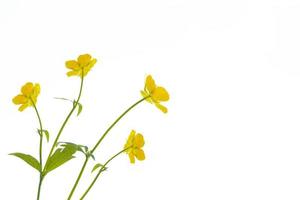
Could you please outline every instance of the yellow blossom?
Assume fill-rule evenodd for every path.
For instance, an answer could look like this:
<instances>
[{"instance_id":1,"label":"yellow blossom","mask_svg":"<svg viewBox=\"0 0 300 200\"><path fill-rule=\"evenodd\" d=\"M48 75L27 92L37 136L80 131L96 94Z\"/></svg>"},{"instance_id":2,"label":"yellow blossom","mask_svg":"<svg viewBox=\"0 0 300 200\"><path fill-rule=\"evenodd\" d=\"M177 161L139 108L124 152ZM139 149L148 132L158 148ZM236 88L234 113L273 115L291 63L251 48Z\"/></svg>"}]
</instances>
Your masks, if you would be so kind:
<instances>
[{"instance_id":1,"label":"yellow blossom","mask_svg":"<svg viewBox=\"0 0 300 200\"><path fill-rule=\"evenodd\" d=\"M142 91L141 92L142 96L150 103L153 103L156 107L162 111L162 112L167 113L168 109L159 102L168 101L169 99L169 95L166 89L160 86L157 86L151 75L148 75L146 78L144 90Z\"/></svg>"},{"instance_id":2,"label":"yellow blossom","mask_svg":"<svg viewBox=\"0 0 300 200\"><path fill-rule=\"evenodd\" d=\"M145 155L143 149L142 151L142 146L143 148L145 141L144 143L144 138L142 134L138 133L136 135L136 131L132 130L129 136L125 145L124 144L124 149L126 149L126 152L128 155L131 163L135 163L135 158L136 158L141 161L145 159Z\"/></svg>"},{"instance_id":3,"label":"yellow blossom","mask_svg":"<svg viewBox=\"0 0 300 200\"><path fill-rule=\"evenodd\" d=\"M30 106L33 106L33 104L36 104L38 95L39 95L40 91L40 86L38 83L34 84L30 82L27 82L26 84L22 86L21 90L21 94L18 95L13 98L13 103L17 105L22 105L19 107L19 111L23 111L25 109Z\"/></svg>"},{"instance_id":4,"label":"yellow blossom","mask_svg":"<svg viewBox=\"0 0 300 200\"><path fill-rule=\"evenodd\" d=\"M97 61L96 59L91 57L92 56L88 54L84 54L79 56L78 57L76 62L76 60L72 60L66 61L65 66L66 64L66 68L70 69L72 71L67 72L67 76L80 76L78 77L86 76L87 74L95 64Z\"/></svg>"}]
</instances>

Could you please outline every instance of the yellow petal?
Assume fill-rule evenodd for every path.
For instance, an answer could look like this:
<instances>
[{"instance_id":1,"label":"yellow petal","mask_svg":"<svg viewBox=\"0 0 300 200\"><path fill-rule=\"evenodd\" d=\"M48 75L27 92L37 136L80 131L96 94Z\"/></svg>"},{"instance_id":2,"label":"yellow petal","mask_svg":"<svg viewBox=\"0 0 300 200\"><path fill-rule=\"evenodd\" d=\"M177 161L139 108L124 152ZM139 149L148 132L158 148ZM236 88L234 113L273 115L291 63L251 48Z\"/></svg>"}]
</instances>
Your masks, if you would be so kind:
<instances>
[{"instance_id":1,"label":"yellow petal","mask_svg":"<svg viewBox=\"0 0 300 200\"><path fill-rule=\"evenodd\" d=\"M88 73L94 66L97 61L98 60L94 59L92 60L85 66L83 66L83 69L84 75L85 77Z\"/></svg>"},{"instance_id":2,"label":"yellow petal","mask_svg":"<svg viewBox=\"0 0 300 200\"><path fill-rule=\"evenodd\" d=\"M70 76L68 77L72 76L76 76L80 75L80 72L78 71L69 71L68 73L67 71L67 76Z\"/></svg>"},{"instance_id":3,"label":"yellow petal","mask_svg":"<svg viewBox=\"0 0 300 200\"><path fill-rule=\"evenodd\" d=\"M25 84L21 89L22 94L27 95L28 95L32 94L33 90L33 83L29 82Z\"/></svg>"},{"instance_id":4,"label":"yellow petal","mask_svg":"<svg viewBox=\"0 0 300 200\"><path fill-rule=\"evenodd\" d=\"M152 98L157 101L168 101L169 99L169 95L165 88L161 87L157 87L153 92L152 94Z\"/></svg>"},{"instance_id":5,"label":"yellow petal","mask_svg":"<svg viewBox=\"0 0 300 200\"><path fill-rule=\"evenodd\" d=\"M143 147L145 142L144 143L144 138L142 134L138 134L135 136L134 143L134 147L138 147L139 148Z\"/></svg>"},{"instance_id":6,"label":"yellow petal","mask_svg":"<svg viewBox=\"0 0 300 200\"><path fill-rule=\"evenodd\" d=\"M126 149L133 146L133 142L135 137L136 132L133 130L132 130L128 137L126 144L124 145L124 149Z\"/></svg>"},{"instance_id":7,"label":"yellow petal","mask_svg":"<svg viewBox=\"0 0 300 200\"><path fill-rule=\"evenodd\" d=\"M140 92L141 94L145 99L147 101L150 103L152 103L152 101L150 97L149 98L149 94L148 94L144 91L141 90Z\"/></svg>"},{"instance_id":8,"label":"yellow petal","mask_svg":"<svg viewBox=\"0 0 300 200\"><path fill-rule=\"evenodd\" d=\"M67 68L75 70L75 69L79 69L79 65L78 65L77 61L73 60L69 60L68 62L67 60L65 64Z\"/></svg>"},{"instance_id":9,"label":"yellow petal","mask_svg":"<svg viewBox=\"0 0 300 200\"><path fill-rule=\"evenodd\" d=\"M40 93L40 84L36 83L34 86L34 90L33 94L36 98Z\"/></svg>"},{"instance_id":10,"label":"yellow petal","mask_svg":"<svg viewBox=\"0 0 300 200\"><path fill-rule=\"evenodd\" d=\"M96 63L97 61L97 59L92 59L89 64L88 67L89 68L91 69Z\"/></svg>"},{"instance_id":11,"label":"yellow petal","mask_svg":"<svg viewBox=\"0 0 300 200\"><path fill-rule=\"evenodd\" d=\"M134 149L134 154L137 159L141 161L144 160L145 160L145 155L143 150L141 149Z\"/></svg>"},{"instance_id":12,"label":"yellow petal","mask_svg":"<svg viewBox=\"0 0 300 200\"><path fill-rule=\"evenodd\" d=\"M20 106L18 110L21 112L29 106L28 104L24 104Z\"/></svg>"},{"instance_id":13,"label":"yellow petal","mask_svg":"<svg viewBox=\"0 0 300 200\"><path fill-rule=\"evenodd\" d=\"M146 77L145 86L147 91L151 94L154 90L156 87L155 81L153 79L151 75L149 75Z\"/></svg>"},{"instance_id":14,"label":"yellow petal","mask_svg":"<svg viewBox=\"0 0 300 200\"><path fill-rule=\"evenodd\" d=\"M84 67L83 70L83 76L85 76L91 71L91 67L87 66L88 67Z\"/></svg>"},{"instance_id":15,"label":"yellow petal","mask_svg":"<svg viewBox=\"0 0 300 200\"><path fill-rule=\"evenodd\" d=\"M132 152L128 154L130 161L130 163L134 164L135 162L135 158L133 153Z\"/></svg>"},{"instance_id":16,"label":"yellow petal","mask_svg":"<svg viewBox=\"0 0 300 200\"><path fill-rule=\"evenodd\" d=\"M164 106L158 103L157 103L154 105L164 113L167 113L168 111L168 109Z\"/></svg>"},{"instance_id":17,"label":"yellow petal","mask_svg":"<svg viewBox=\"0 0 300 200\"><path fill-rule=\"evenodd\" d=\"M77 58L79 65L83 66L89 64L89 63L91 60L91 56L88 54L85 54L81 55Z\"/></svg>"},{"instance_id":18,"label":"yellow petal","mask_svg":"<svg viewBox=\"0 0 300 200\"><path fill-rule=\"evenodd\" d=\"M31 100L32 100L34 104L36 104L38 95L40 94L40 86L37 82L37 84L35 84L33 92L31 96Z\"/></svg>"},{"instance_id":19,"label":"yellow petal","mask_svg":"<svg viewBox=\"0 0 300 200\"><path fill-rule=\"evenodd\" d=\"M19 104L23 104L27 102L29 100L23 95L18 95L14 97L12 101L13 101L14 104L18 105Z\"/></svg>"},{"instance_id":20,"label":"yellow petal","mask_svg":"<svg viewBox=\"0 0 300 200\"><path fill-rule=\"evenodd\" d=\"M134 137L135 137L136 131L134 130L133 129L130 133L130 134L128 138L128 140L133 141Z\"/></svg>"}]
</instances>

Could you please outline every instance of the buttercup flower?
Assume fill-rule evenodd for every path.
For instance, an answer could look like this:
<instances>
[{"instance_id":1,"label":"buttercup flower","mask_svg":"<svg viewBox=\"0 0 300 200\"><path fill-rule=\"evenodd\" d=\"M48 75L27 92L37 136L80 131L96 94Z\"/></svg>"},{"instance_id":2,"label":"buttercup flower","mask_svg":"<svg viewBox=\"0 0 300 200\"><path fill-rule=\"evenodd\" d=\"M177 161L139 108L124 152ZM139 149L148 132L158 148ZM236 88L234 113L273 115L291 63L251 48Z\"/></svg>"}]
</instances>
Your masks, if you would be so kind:
<instances>
[{"instance_id":1,"label":"buttercup flower","mask_svg":"<svg viewBox=\"0 0 300 200\"><path fill-rule=\"evenodd\" d=\"M142 96L149 102L154 104L157 108L161 110L162 112L167 113L168 109L164 106L160 104L160 102L169 100L169 95L166 89L162 87L156 85L151 75L148 75L146 78L144 90L142 91L141 92Z\"/></svg>"},{"instance_id":2,"label":"buttercup flower","mask_svg":"<svg viewBox=\"0 0 300 200\"><path fill-rule=\"evenodd\" d=\"M144 138L142 134L138 133L137 135L136 132L137 131L132 130L129 136L125 145L124 144L124 149L127 149L126 152L128 155L131 163L135 163L135 158L136 158L141 161L145 159L145 155L143 149L142 151L142 146L143 148L145 141L144 143Z\"/></svg>"},{"instance_id":3,"label":"buttercup flower","mask_svg":"<svg viewBox=\"0 0 300 200\"><path fill-rule=\"evenodd\" d=\"M26 84L22 86L21 90L21 94L18 95L13 98L13 103L17 105L22 105L19 107L19 111L22 111L28 107L34 105L32 104L36 104L38 95L40 94L40 86L38 83L34 84L30 82L27 82Z\"/></svg>"},{"instance_id":4,"label":"buttercup flower","mask_svg":"<svg viewBox=\"0 0 300 200\"><path fill-rule=\"evenodd\" d=\"M66 64L66 68L70 69L72 71L67 72L67 76L77 76L82 77L82 72L85 77L87 74L95 64L98 61L94 58L93 58L88 54L84 54L79 56L78 57L76 62L76 60L72 60L66 61L65 66Z\"/></svg>"}]
</instances>

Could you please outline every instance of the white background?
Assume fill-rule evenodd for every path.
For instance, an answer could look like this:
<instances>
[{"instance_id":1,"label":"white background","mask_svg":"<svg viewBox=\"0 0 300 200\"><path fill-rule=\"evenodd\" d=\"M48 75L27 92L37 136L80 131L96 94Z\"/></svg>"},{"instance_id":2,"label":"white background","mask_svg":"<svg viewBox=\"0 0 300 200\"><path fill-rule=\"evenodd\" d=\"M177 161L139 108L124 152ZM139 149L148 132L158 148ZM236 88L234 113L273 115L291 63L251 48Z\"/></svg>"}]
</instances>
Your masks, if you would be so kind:
<instances>
[{"instance_id":1,"label":"white background","mask_svg":"<svg viewBox=\"0 0 300 200\"><path fill-rule=\"evenodd\" d=\"M10 99L18 94L21 86L28 81L41 83L41 93L38 100L38 106L46 128L50 131L52 142L71 105L52 98L57 97L76 98L79 85L79 78L66 78L64 61L76 58L79 54L88 53L100 60L86 78L81 102L84 106L82 114L78 117L72 117L60 140L85 144L91 147L115 118L127 107L140 98L139 90L143 88L144 79L147 74L152 74L157 83L168 89L171 98L167 105L169 112L166 116L148 103L141 104L116 126L106 138L96 153L97 159L103 162L111 155L121 149L131 129L142 132L146 140L145 150L147 159L134 165L130 164L127 156L123 155L113 161L86 199L137 199L242 200L300 200L300 172L300 2L296 0L200 0L196 1L186 0L113 0L109 1L93 0L54 0L50 1L34 0L0 0L0 54L1 58L0 99L0 200L35 200L38 181L38 173L18 159L7 155L12 152L23 152L38 156L38 137L35 132L38 124L32 107L20 113ZM42 200L66 199L84 158L78 153L77 158L50 174L43 183ZM91 162L73 199L77 199L91 179ZM50 144L45 144L45 152L49 151Z\"/></svg>"}]
</instances>

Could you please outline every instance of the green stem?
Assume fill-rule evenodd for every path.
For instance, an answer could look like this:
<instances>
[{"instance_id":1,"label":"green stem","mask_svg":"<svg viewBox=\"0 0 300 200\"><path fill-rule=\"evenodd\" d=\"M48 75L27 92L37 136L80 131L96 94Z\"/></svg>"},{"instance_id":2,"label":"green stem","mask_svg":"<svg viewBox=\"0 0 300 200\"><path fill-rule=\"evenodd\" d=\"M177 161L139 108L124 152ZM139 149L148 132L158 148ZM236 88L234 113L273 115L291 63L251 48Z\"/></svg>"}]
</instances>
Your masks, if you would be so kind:
<instances>
[{"instance_id":1,"label":"green stem","mask_svg":"<svg viewBox=\"0 0 300 200\"><path fill-rule=\"evenodd\" d=\"M122 113L110 126L104 133L93 148L90 153L92 155L93 153L105 137L109 132L120 120L121 119L132 109L136 106L142 102L147 98L149 98L150 97L146 97L144 98L143 98L138 101L131 106ZM71 198L81 178L83 171L84 171L90 156L88 156L85 161L76 180L74 185L68 197L68 200L71 200Z\"/></svg>"},{"instance_id":2,"label":"green stem","mask_svg":"<svg viewBox=\"0 0 300 200\"><path fill-rule=\"evenodd\" d=\"M122 153L129 149L130 148L125 148L127 149L124 149L116 154L106 161L104 165L103 165L94 179L87 189L84 193L80 199L81 200L83 200L91 189L95 183L102 172L106 170L105 169L107 165L108 164L115 158L121 154Z\"/></svg>"},{"instance_id":3,"label":"green stem","mask_svg":"<svg viewBox=\"0 0 300 200\"><path fill-rule=\"evenodd\" d=\"M40 137L39 150L39 155L40 171L39 169L40 173L39 183L38 187L37 200L41 199L40 198L41 187L43 179L42 168L43 170L42 154L43 137L43 130L41 118L39 114L38 110L34 102L31 100L37 116L38 118L40 128L39 133Z\"/></svg>"},{"instance_id":4,"label":"green stem","mask_svg":"<svg viewBox=\"0 0 300 200\"><path fill-rule=\"evenodd\" d=\"M41 174L40 173L40 178L38 188L37 200L39 200L40 199L41 187L43 179L43 175Z\"/></svg>"},{"instance_id":5,"label":"green stem","mask_svg":"<svg viewBox=\"0 0 300 200\"><path fill-rule=\"evenodd\" d=\"M74 193L77 186L81 178L85 168L88 162L89 158L87 155L84 163L77 178L73 187L68 197L68 200L70 200L72 198L73 194Z\"/></svg>"},{"instance_id":6,"label":"green stem","mask_svg":"<svg viewBox=\"0 0 300 200\"><path fill-rule=\"evenodd\" d=\"M98 141L91 151L91 154L93 154L93 153L97 148L102 141L109 132L120 120L121 119L132 109L136 106L142 102L147 98L148 98L150 97L146 97L144 98L143 98L138 101L131 106L118 117L105 132L102 136Z\"/></svg>"},{"instance_id":7,"label":"green stem","mask_svg":"<svg viewBox=\"0 0 300 200\"><path fill-rule=\"evenodd\" d=\"M80 88L80 89L77 99L74 104L71 110L64 121L54 141L49 154L47 158L47 162L48 161L54 150L54 148L55 148L60 137L68 121L71 116L76 108L80 99L82 93L83 83L84 78L83 76L83 72L82 74Z\"/></svg>"}]
</instances>

